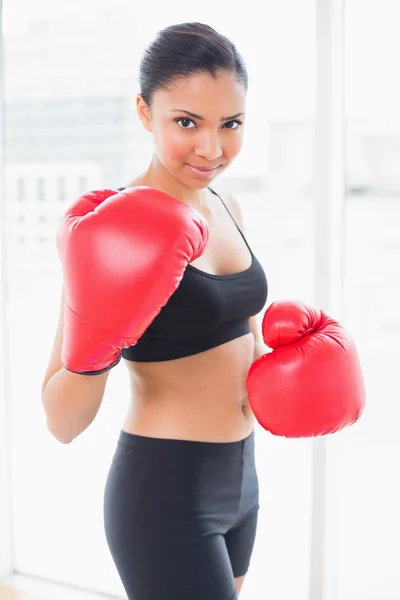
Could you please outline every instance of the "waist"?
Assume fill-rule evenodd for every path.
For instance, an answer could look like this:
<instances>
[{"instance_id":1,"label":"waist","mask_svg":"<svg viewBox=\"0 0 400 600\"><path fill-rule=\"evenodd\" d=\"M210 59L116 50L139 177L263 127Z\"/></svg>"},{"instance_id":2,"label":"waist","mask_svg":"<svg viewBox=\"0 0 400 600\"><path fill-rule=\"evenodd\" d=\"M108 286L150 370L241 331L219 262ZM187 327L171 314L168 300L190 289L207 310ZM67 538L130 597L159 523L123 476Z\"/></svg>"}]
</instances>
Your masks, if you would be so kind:
<instances>
[{"instance_id":1,"label":"waist","mask_svg":"<svg viewBox=\"0 0 400 600\"><path fill-rule=\"evenodd\" d=\"M248 405L233 405L229 408L216 404L212 406L209 402L206 406L199 404L193 404L188 397L186 405L180 404L158 404L150 403L138 406L133 404L127 415L123 427L124 432L151 438L155 438L218 443L223 442L229 443L238 441L250 435L254 429L255 421L254 415Z\"/></svg>"},{"instance_id":2,"label":"waist","mask_svg":"<svg viewBox=\"0 0 400 600\"><path fill-rule=\"evenodd\" d=\"M200 440L237 440L250 434L254 426L253 415L248 405L246 383L248 371L252 363L254 352L254 338L251 333L218 347L194 356L172 361L156 363L127 363L131 378L132 395L130 409L123 428L130 432L164 438L178 438Z\"/></svg>"},{"instance_id":3,"label":"waist","mask_svg":"<svg viewBox=\"0 0 400 600\"><path fill-rule=\"evenodd\" d=\"M168 455L172 457L176 455L184 456L186 461L190 456L192 459L201 458L208 456L242 456L254 453L254 430L242 439L230 442L214 442L168 438L162 438L137 434L133 434L122 429L119 436L118 445L124 448L134 450L142 450L149 453L161 453L162 456Z\"/></svg>"}]
</instances>

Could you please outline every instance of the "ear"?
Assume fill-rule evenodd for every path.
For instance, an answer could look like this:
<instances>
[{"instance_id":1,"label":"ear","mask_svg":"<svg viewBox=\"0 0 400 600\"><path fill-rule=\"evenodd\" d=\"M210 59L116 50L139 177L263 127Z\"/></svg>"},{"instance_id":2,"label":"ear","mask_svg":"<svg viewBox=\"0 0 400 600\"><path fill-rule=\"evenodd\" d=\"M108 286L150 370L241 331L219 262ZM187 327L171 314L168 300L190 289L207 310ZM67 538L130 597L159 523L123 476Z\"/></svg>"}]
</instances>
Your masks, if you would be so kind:
<instances>
[{"instance_id":1,"label":"ear","mask_svg":"<svg viewBox=\"0 0 400 600\"><path fill-rule=\"evenodd\" d=\"M140 119L143 125L147 131L151 132L152 130L150 114L150 110L143 98L141 94L137 94L136 101L137 112Z\"/></svg>"}]
</instances>

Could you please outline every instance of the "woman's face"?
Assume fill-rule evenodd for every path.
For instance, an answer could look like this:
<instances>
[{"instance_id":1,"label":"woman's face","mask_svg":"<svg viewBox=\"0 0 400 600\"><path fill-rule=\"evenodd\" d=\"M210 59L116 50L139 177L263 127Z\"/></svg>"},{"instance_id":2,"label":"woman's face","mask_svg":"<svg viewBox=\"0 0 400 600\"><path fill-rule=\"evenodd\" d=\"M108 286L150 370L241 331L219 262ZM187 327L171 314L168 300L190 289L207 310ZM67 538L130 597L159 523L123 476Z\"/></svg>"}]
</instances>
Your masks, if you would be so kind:
<instances>
[{"instance_id":1,"label":"woman's face","mask_svg":"<svg viewBox=\"0 0 400 600\"><path fill-rule=\"evenodd\" d=\"M170 174L184 185L191 188L200 189L207 187L213 179L230 165L238 154L242 146L246 93L244 86L236 80L235 76L226 72L222 72L214 78L208 73L196 74L187 78L174 80L168 89L157 90L153 97L150 111L139 94L137 101L138 113L146 129L152 132L157 156L159 161Z\"/></svg>"}]
</instances>

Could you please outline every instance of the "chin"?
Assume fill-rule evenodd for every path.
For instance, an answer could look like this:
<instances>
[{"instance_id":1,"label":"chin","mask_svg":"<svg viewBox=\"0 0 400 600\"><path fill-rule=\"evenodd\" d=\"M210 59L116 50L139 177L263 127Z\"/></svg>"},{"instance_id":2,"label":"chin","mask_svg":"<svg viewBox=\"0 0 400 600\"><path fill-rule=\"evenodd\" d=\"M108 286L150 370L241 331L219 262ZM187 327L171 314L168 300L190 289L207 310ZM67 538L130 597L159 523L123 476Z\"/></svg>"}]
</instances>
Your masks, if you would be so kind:
<instances>
[{"instance_id":1,"label":"chin","mask_svg":"<svg viewBox=\"0 0 400 600\"><path fill-rule=\"evenodd\" d=\"M190 180L186 183L187 187L191 188L192 189L197 189L202 190L200 189L205 189L210 185L211 185L215 178L211 179L195 181Z\"/></svg>"}]
</instances>

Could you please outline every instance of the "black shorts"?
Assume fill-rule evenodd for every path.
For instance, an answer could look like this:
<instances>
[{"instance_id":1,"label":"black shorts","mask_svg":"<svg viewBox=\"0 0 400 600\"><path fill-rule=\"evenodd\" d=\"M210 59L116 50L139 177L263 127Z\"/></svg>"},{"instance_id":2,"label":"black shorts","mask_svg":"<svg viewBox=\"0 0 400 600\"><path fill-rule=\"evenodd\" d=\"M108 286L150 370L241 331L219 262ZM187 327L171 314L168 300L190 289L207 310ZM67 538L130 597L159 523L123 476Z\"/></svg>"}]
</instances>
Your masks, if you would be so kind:
<instances>
[{"instance_id":1,"label":"black shorts","mask_svg":"<svg viewBox=\"0 0 400 600\"><path fill-rule=\"evenodd\" d=\"M259 504L258 484L254 453L254 432L245 440L228 443L216 443L153 438L130 434L122 430L107 479L104 496L104 521L107 543L129 600L234 600L237 596L233 578L245 575L248 569L255 539Z\"/></svg>"}]
</instances>

